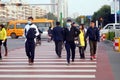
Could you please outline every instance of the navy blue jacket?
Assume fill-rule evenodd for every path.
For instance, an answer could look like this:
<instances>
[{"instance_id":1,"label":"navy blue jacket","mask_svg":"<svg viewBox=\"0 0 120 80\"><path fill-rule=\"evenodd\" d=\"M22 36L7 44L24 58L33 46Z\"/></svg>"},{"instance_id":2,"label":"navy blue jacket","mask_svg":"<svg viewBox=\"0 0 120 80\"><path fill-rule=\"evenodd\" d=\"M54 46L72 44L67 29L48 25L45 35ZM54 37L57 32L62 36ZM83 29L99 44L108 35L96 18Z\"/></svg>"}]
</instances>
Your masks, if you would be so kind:
<instances>
[{"instance_id":1,"label":"navy blue jacket","mask_svg":"<svg viewBox=\"0 0 120 80\"><path fill-rule=\"evenodd\" d=\"M58 26L54 28L53 29L52 33L54 41L63 41L63 28L59 26Z\"/></svg>"},{"instance_id":2,"label":"navy blue jacket","mask_svg":"<svg viewBox=\"0 0 120 80\"><path fill-rule=\"evenodd\" d=\"M89 27L86 34L86 38L89 37L89 40L94 41L99 41L100 37L98 28L97 27L91 28L93 27Z\"/></svg>"}]
</instances>

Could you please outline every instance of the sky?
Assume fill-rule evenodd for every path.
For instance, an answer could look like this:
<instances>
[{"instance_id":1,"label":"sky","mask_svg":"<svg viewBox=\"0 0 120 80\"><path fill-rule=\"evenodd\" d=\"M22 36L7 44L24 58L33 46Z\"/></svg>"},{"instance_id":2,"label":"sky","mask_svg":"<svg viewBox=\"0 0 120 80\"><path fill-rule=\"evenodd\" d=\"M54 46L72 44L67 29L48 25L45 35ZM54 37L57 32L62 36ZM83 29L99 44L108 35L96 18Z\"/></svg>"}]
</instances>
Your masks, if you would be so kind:
<instances>
[{"instance_id":1,"label":"sky","mask_svg":"<svg viewBox=\"0 0 120 80\"><path fill-rule=\"evenodd\" d=\"M79 13L79 15L93 15L94 13L95 12L101 8L102 6L106 4L109 5L111 4L112 0L68 0L68 15L71 16L74 14L72 13ZM50 3L50 0L26 0L27 2L34 3Z\"/></svg>"},{"instance_id":2,"label":"sky","mask_svg":"<svg viewBox=\"0 0 120 80\"><path fill-rule=\"evenodd\" d=\"M95 12L101 8L102 6L106 4L109 5L111 4L112 0L68 0L68 15L71 16L74 14L72 13L78 13L80 15L93 15L94 13ZM50 0L22 0L32 4L39 4L50 3ZM3 0L5 1L7 0Z\"/></svg>"}]
</instances>

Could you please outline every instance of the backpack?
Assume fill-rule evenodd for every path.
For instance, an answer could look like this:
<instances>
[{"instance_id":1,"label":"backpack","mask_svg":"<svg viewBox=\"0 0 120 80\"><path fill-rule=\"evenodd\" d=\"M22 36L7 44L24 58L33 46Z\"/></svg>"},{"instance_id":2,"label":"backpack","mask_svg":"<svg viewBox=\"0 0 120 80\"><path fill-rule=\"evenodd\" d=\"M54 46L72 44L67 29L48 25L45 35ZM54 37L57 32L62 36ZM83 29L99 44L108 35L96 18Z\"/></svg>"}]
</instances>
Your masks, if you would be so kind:
<instances>
[{"instance_id":1,"label":"backpack","mask_svg":"<svg viewBox=\"0 0 120 80\"><path fill-rule=\"evenodd\" d=\"M34 28L30 28L27 33L26 38L31 40L32 38L32 40L36 37L35 33L36 35L36 29Z\"/></svg>"}]
</instances>

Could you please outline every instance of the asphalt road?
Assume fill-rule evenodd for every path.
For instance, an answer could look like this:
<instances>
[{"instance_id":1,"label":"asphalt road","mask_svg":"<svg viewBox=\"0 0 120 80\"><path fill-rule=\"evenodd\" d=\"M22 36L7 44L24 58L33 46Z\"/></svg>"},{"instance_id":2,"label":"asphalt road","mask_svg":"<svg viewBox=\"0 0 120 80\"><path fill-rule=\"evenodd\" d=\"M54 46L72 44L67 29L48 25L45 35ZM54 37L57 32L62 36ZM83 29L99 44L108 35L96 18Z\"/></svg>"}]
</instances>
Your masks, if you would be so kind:
<instances>
[{"instance_id":1,"label":"asphalt road","mask_svg":"<svg viewBox=\"0 0 120 80\"><path fill-rule=\"evenodd\" d=\"M19 39L21 38L17 39L8 39L8 50L12 50L18 48L24 47L25 39Z\"/></svg>"},{"instance_id":2,"label":"asphalt road","mask_svg":"<svg viewBox=\"0 0 120 80\"><path fill-rule=\"evenodd\" d=\"M112 70L115 80L120 80L120 52L115 52L113 49L113 43L109 41L105 41L104 43L103 41L103 44L106 48L106 50L108 54L109 59L111 67L112 67Z\"/></svg>"}]
</instances>

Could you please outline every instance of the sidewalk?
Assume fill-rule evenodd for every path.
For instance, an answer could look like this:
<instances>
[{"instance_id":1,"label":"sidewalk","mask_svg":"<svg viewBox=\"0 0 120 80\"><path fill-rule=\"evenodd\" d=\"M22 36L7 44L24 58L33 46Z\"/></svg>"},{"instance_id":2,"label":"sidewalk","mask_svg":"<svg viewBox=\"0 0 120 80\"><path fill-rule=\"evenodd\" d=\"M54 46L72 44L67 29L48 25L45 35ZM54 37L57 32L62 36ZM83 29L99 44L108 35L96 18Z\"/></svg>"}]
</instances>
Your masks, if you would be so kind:
<instances>
[{"instance_id":1,"label":"sidewalk","mask_svg":"<svg viewBox=\"0 0 120 80\"><path fill-rule=\"evenodd\" d=\"M0 62L0 80L8 80L9 77L9 80L30 80L68 80L66 79L73 80L114 80L110 65L108 59L108 55L107 57L106 51L102 43L99 43L98 50L98 54L97 60L90 61L92 60L88 59L90 58L89 53L89 46L87 49L86 54L86 58L85 60L81 60L78 52L78 49L76 49L76 57L75 62L71 62L71 65L68 66L66 60L66 52L64 48L62 52L62 57L60 60L56 55L54 49L54 43L50 43L44 42L43 41L42 46L38 46L36 47L35 62L33 66L28 65L27 58L25 53L25 49L24 48L16 49L12 51L9 52L9 56L8 57L4 57L2 62Z\"/></svg>"}]
</instances>

